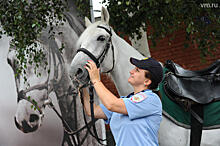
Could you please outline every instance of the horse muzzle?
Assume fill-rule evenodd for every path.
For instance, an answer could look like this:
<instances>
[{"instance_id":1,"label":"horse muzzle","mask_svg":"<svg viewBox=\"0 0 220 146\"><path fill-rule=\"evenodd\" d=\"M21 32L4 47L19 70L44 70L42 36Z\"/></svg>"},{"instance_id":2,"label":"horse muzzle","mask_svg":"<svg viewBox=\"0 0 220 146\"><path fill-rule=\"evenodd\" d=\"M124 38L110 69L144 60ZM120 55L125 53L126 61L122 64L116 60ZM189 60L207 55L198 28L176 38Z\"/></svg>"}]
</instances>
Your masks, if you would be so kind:
<instances>
[{"instance_id":1,"label":"horse muzzle","mask_svg":"<svg viewBox=\"0 0 220 146\"><path fill-rule=\"evenodd\" d=\"M20 130L25 133L28 133L36 131L38 129L38 125L37 125L33 127L28 124L25 120L23 122L22 120L22 125L21 125L17 122L16 117L14 119L16 127Z\"/></svg>"},{"instance_id":2,"label":"horse muzzle","mask_svg":"<svg viewBox=\"0 0 220 146\"><path fill-rule=\"evenodd\" d=\"M70 74L70 76L71 80L76 81L80 84L84 85L88 83L90 79L89 78L89 74L87 70L85 69L83 65L78 65L74 67L71 67Z\"/></svg>"}]
</instances>

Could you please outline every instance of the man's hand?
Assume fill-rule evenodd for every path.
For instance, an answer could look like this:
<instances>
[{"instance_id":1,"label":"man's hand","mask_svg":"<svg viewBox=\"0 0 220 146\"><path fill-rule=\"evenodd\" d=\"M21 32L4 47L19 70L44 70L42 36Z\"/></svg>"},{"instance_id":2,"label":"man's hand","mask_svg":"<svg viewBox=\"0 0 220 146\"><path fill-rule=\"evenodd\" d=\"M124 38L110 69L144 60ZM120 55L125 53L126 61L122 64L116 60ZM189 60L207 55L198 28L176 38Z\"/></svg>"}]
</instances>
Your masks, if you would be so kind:
<instances>
[{"instance_id":1,"label":"man's hand","mask_svg":"<svg viewBox=\"0 0 220 146\"><path fill-rule=\"evenodd\" d=\"M89 73L90 79L92 83L94 83L100 81L100 77L99 70L96 65L93 61L89 60L84 67L86 68Z\"/></svg>"}]
</instances>

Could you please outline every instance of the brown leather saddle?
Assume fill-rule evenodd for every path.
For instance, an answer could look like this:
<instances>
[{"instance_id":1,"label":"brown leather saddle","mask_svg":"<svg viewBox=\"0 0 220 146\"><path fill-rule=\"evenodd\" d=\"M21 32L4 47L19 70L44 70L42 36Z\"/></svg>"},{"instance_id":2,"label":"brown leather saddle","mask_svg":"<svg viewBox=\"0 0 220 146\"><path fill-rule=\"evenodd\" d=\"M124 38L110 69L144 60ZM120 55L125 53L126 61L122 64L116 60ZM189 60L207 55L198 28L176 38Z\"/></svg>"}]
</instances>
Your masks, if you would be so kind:
<instances>
[{"instance_id":1,"label":"brown leather saddle","mask_svg":"<svg viewBox=\"0 0 220 146\"><path fill-rule=\"evenodd\" d=\"M208 104L212 102L220 100L220 59L218 59L208 67L202 70L193 71L187 70L170 60L167 60L165 64L165 73L164 84L163 88L166 95L172 100L178 104L184 109L189 112L190 112L191 116L191 129L190 142L190 146L200 146L202 132L204 112L204 105Z\"/></svg>"}]
</instances>

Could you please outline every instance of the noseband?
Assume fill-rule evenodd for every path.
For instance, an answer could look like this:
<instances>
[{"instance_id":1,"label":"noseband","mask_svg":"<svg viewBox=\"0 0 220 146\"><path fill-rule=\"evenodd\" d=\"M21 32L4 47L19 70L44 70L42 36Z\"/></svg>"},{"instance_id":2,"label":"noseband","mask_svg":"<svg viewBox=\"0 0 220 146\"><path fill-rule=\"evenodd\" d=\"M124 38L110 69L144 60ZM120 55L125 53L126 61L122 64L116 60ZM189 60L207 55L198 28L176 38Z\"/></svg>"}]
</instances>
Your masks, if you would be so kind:
<instances>
[{"instance_id":1,"label":"noseband","mask_svg":"<svg viewBox=\"0 0 220 146\"><path fill-rule=\"evenodd\" d=\"M113 62L112 68L108 71L104 73L108 73L111 72L114 68L115 61L114 54L114 47L111 40L112 34L112 32L111 27L109 31L108 29L104 27L99 25L99 26L96 27L99 28L103 29L110 34L110 37L104 49L101 54L100 54L98 58L97 58L90 52L86 49L84 48L80 48L77 50L77 54L78 52L82 52L89 56L96 64L99 69L101 63L102 63L105 58L105 57L108 52L110 46L110 42L112 44L111 46L112 50Z\"/></svg>"},{"instance_id":2,"label":"noseband","mask_svg":"<svg viewBox=\"0 0 220 146\"><path fill-rule=\"evenodd\" d=\"M36 101L35 100L31 100L29 96L28 98L26 95L26 93L31 91L34 90L39 90L48 89L46 85L47 84L39 84L41 85L37 85L30 88L26 90L20 90L18 93L17 100L17 104L20 100L24 100L22 99L26 100L35 106L35 108L39 111L40 115L44 116L43 115L43 112L39 106L38 106ZM44 107L47 105L43 104Z\"/></svg>"}]
</instances>

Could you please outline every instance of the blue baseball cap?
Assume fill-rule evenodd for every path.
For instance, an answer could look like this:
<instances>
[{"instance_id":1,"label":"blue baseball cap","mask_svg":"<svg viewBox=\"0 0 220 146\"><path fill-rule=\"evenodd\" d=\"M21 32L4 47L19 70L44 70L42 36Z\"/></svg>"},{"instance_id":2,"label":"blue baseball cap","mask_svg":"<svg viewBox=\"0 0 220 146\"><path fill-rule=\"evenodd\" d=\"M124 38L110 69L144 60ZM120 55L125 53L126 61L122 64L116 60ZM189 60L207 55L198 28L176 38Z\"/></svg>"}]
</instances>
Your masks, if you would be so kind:
<instances>
[{"instance_id":1,"label":"blue baseball cap","mask_svg":"<svg viewBox=\"0 0 220 146\"><path fill-rule=\"evenodd\" d=\"M156 60L150 57L151 58L147 58L140 60L136 59L132 57L130 59L131 64L132 64L141 69L143 69L149 71L151 73L152 79L151 79L153 83L158 85L159 85L159 84L163 79L163 69L161 64Z\"/></svg>"}]
</instances>

